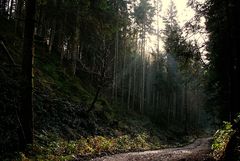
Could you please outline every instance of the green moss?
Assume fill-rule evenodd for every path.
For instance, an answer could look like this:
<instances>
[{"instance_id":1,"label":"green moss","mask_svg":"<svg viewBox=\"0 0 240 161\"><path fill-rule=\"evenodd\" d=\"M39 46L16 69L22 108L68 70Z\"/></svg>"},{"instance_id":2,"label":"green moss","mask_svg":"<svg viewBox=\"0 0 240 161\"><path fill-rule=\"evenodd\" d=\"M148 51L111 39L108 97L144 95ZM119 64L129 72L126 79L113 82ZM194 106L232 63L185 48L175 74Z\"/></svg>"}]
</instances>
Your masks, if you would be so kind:
<instances>
[{"instance_id":1,"label":"green moss","mask_svg":"<svg viewBox=\"0 0 240 161\"><path fill-rule=\"evenodd\" d=\"M222 128L216 131L216 133L214 135L213 144L212 142L213 157L217 160L221 158L224 154L226 147L231 137L234 133L235 132L232 128L232 126L230 122L223 122L224 124Z\"/></svg>"},{"instance_id":2,"label":"green moss","mask_svg":"<svg viewBox=\"0 0 240 161\"><path fill-rule=\"evenodd\" d=\"M39 53L36 58L36 68L35 70L39 72L37 73L41 73L36 76L36 80L38 80L41 84L47 88L51 88L51 90L54 94L59 96L62 97L66 97L66 96L74 102L80 103L81 102L86 102L90 100L91 98L91 94L82 86L82 82L79 78L70 76L67 72L65 72L58 62L59 62L58 57L50 54L42 56L39 56Z\"/></svg>"}]
</instances>

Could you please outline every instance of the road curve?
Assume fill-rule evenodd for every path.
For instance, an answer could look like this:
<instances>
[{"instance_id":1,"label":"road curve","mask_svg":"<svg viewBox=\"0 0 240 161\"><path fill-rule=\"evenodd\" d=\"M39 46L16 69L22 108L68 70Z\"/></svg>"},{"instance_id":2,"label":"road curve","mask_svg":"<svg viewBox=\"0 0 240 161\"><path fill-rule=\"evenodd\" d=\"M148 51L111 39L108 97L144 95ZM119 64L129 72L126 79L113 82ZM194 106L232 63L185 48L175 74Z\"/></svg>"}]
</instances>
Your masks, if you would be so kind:
<instances>
[{"instance_id":1,"label":"road curve","mask_svg":"<svg viewBox=\"0 0 240 161\"><path fill-rule=\"evenodd\" d=\"M186 146L177 148L173 148L158 150L150 151L138 152L134 152L119 154L92 159L91 161L208 161L212 160L209 154L211 150L210 146L210 142L211 138L199 138L191 144Z\"/></svg>"}]
</instances>

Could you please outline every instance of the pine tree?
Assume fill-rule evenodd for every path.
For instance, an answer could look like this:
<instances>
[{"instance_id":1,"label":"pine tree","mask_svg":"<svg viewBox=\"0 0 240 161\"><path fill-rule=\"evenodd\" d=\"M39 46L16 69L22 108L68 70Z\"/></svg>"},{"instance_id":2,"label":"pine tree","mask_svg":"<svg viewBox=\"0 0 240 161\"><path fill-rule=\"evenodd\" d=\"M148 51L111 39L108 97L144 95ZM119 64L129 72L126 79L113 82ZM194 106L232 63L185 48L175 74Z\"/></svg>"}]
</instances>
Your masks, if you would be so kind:
<instances>
[{"instance_id":1,"label":"pine tree","mask_svg":"<svg viewBox=\"0 0 240 161\"><path fill-rule=\"evenodd\" d=\"M205 15L207 22L206 24L209 35L209 42L207 48L209 52L208 58L209 62L209 68L208 72L209 78L208 89L211 96L209 100L209 105L212 107L213 111L219 111L220 117L224 120L229 120L233 121L233 119L237 112L239 112L239 102L238 104L239 96L238 92L239 90L239 78L236 76L239 75L239 62L240 58L238 53L239 47L238 43L240 42L239 37L240 33L239 24L240 19L239 16L239 1L227 0L220 1L212 0L208 0L205 5ZM216 102L213 104L211 103Z\"/></svg>"}]
</instances>

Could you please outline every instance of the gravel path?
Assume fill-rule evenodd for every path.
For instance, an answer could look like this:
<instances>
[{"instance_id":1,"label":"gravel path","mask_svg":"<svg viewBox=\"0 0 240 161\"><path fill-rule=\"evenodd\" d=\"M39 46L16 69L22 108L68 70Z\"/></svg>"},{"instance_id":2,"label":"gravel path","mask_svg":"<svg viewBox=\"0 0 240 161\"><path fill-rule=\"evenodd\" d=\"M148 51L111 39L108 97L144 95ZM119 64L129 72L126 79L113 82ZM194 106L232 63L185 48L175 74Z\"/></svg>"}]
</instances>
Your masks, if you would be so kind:
<instances>
[{"instance_id":1,"label":"gravel path","mask_svg":"<svg viewBox=\"0 0 240 161\"><path fill-rule=\"evenodd\" d=\"M126 153L113 155L111 156L106 156L98 158L93 159L90 161L212 161L212 160L209 155L211 149L210 148L210 142L211 138L200 138L191 144L184 147L159 150L152 151L136 152Z\"/></svg>"}]
</instances>

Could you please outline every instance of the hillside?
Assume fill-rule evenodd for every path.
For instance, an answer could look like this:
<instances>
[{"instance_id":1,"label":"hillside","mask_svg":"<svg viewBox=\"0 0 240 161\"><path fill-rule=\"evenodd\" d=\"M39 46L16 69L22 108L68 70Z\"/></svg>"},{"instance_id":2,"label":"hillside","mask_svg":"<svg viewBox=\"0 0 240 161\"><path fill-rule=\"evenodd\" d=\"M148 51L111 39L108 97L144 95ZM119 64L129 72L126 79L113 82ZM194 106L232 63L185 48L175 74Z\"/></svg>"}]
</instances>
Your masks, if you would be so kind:
<instances>
[{"instance_id":1,"label":"hillside","mask_svg":"<svg viewBox=\"0 0 240 161\"><path fill-rule=\"evenodd\" d=\"M34 72L34 89L33 93L34 115L34 123L35 121L34 132L35 142L30 148L31 150L26 153L20 153L21 158L52 160L70 160L80 156L90 158L95 156L132 151L138 151L171 147L183 145L191 141L195 137L186 137L181 129L174 127L171 129L159 128L159 125L155 124L147 117L133 111L128 111L123 108L120 103L111 104L111 99L103 94L97 100L94 111L88 113L87 111L94 96L94 88L89 84L87 79L82 79L75 77L68 73L66 68L62 67L55 54L41 53L44 49L36 39L36 50ZM4 96L1 102L5 110L1 115L2 120L1 127L5 125L4 132L1 132L1 138L7 138L1 141L1 153L8 156L8 154L13 157L10 153L5 152L15 150L19 147L17 137L19 128L18 113L20 98L21 75L21 71L18 66L10 66L6 55L1 55L2 66L1 67L1 92ZM4 43L8 49L11 49L10 53L17 64L21 62L20 55L17 51L18 46L11 42L15 40L22 40L14 34L9 36L7 33L12 33L11 28L7 28L2 36ZM12 21L4 23L11 26ZM10 122L8 118L12 118Z\"/></svg>"}]
</instances>

